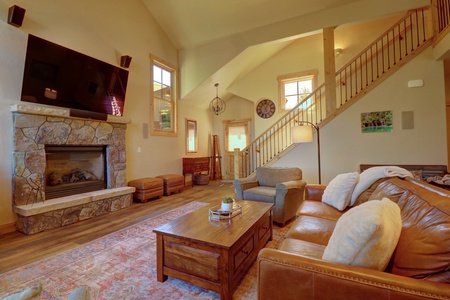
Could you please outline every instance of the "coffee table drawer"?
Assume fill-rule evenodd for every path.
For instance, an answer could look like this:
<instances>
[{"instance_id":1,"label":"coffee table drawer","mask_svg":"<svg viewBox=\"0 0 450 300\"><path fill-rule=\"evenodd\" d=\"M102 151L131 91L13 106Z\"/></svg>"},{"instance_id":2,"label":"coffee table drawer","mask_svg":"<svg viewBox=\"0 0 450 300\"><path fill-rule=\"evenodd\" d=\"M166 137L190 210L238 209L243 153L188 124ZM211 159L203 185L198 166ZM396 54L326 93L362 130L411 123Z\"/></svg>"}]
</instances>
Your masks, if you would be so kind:
<instances>
[{"instance_id":1,"label":"coffee table drawer","mask_svg":"<svg viewBox=\"0 0 450 300\"><path fill-rule=\"evenodd\" d=\"M271 234L270 229L271 229L271 225L270 212L268 212L261 220L258 229L258 237L259 241L265 238L267 234Z\"/></svg>"},{"instance_id":2,"label":"coffee table drawer","mask_svg":"<svg viewBox=\"0 0 450 300\"><path fill-rule=\"evenodd\" d=\"M253 252L255 248L254 241L254 237L253 235L249 237L249 238L239 250L235 253L234 258L234 271L236 271L241 265Z\"/></svg>"},{"instance_id":3,"label":"coffee table drawer","mask_svg":"<svg viewBox=\"0 0 450 300\"><path fill-rule=\"evenodd\" d=\"M181 244L175 242L171 242L166 240L164 248L164 266L171 269L196 276L214 282L219 282L219 262L220 254L213 252L200 249Z\"/></svg>"}]
</instances>

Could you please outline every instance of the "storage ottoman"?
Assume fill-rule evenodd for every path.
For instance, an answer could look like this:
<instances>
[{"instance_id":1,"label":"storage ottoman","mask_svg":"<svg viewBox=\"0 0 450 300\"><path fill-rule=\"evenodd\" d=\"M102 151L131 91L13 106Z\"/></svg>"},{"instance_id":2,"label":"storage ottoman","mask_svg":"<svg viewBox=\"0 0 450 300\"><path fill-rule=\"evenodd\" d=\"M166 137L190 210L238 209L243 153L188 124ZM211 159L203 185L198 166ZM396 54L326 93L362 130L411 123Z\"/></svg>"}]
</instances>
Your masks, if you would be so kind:
<instances>
[{"instance_id":1,"label":"storage ottoman","mask_svg":"<svg viewBox=\"0 0 450 300\"><path fill-rule=\"evenodd\" d=\"M163 180L160 178L154 178L148 177L150 178L145 178L133 180L128 183L128 186L135 187L136 191L133 194L133 198L136 199L141 200L141 202L147 202L148 199L157 197L159 198L164 195Z\"/></svg>"},{"instance_id":2,"label":"storage ottoman","mask_svg":"<svg viewBox=\"0 0 450 300\"><path fill-rule=\"evenodd\" d=\"M164 184L164 195L168 196L169 195L174 192L180 192L184 189L185 185L185 180L183 175L177 174L168 174L164 175L156 176L156 178L159 178L163 180Z\"/></svg>"}]
</instances>

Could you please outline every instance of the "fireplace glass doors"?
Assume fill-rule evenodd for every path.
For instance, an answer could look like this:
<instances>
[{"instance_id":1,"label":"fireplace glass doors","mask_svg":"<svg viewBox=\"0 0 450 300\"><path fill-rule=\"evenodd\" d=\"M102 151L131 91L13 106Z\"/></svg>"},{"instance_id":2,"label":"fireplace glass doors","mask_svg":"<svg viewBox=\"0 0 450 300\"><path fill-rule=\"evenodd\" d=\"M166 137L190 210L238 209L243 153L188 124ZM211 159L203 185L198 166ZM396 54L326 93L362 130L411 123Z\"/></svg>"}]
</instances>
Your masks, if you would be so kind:
<instances>
[{"instance_id":1,"label":"fireplace glass doors","mask_svg":"<svg viewBox=\"0 0 450 300\"><path fill-rule=\"evenodd\" d=\"M104 189L106 188L106 155L104 146L45 146L46 155L45 190L46 200L50 199L78 194L88 192Z\"/></svg>"}]
</instances>

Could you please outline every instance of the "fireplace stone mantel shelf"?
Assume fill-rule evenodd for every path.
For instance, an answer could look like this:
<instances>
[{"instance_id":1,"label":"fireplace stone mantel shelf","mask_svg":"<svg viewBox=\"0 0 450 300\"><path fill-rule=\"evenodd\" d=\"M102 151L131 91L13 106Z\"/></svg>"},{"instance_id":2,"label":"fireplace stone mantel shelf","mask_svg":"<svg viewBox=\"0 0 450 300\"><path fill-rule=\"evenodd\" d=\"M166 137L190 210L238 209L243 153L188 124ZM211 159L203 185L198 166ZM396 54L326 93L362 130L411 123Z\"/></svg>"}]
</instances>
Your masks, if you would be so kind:
<instances>
[{"instance_id":1,"label":"fireplace stone mantel shelf","mask_svg":"<svg viewBox=\"0 0 450 300\"><path fill-rule=\"evenodd\" d=\"M19 113L28 114L47 116L59 117L74 118L70 116L70 109L45 106L36 105L20 104L11 105L10 111ZM113 123L126 124L130 124L132 120L120 116L108 115L108 118L106 122Z\"/></svg>"},{"instance_id":2,"label":"fireplace stone mantel shelf","mask_svg":"<svg viewBox=\"0 0 450 300\"><path fill-rule=\"evenodd\" d=\"M128 195L135 192L135 187L119 187L121 188L116 188L84 193L75 195L57 198L37 203L16 206L14 209L15 212L21 215L26 217L45 213L52 211L74 207L83 205L103 200L110 198L114 198L119 197L124 195Z\"/></svg>"},{"instance_id":3,"label":"fireplace stone mantel shelf","mask_svg":"<svg viewBox=\"0 0 450 300\"><path fill-rule=\"evenodd\" d=\"M126 143L125 132L130 120L122 117L108 115L107 121L70 116L70 109L39 105L15 104L10 107L13 117L13 172L12 176L13 202L13 210L17 215L16 229L28 235L64 226L131 206L133 201L132 193L135 189L127 187L126 174ZM106 189L90 192L82 192L74 195L50 199L46 198L46 176L45 172L47 164L46 151L46 145L59 146L98 146L105 147L105 156L106 166L105 175Z\"/></svg>"}]
</instances>

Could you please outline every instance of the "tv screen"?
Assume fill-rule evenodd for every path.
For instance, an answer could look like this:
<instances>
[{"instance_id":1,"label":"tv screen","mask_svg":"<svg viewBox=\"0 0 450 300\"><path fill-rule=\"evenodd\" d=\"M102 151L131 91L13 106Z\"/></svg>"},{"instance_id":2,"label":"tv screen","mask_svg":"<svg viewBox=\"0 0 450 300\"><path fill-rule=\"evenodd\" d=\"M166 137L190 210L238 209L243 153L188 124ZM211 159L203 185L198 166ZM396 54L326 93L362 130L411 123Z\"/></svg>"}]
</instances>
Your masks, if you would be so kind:
<instances>
[{"instance_id":1,"label":"tv screen","mask_svg":"<svg viewBox=\"0 0 450 300\"><path fill-rule=\"evenodd\" d=\"M112 65L29 34L26 56L21 97L22 101L31 102L68 108L78 111L84 111L102 114L109 114L119 116L123 115L124 105L128 76L128 71L119 67Z\"/></svg>"}]
</instances>

